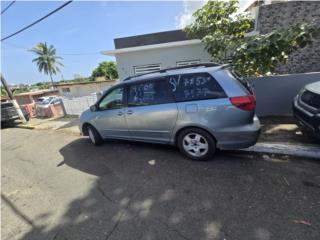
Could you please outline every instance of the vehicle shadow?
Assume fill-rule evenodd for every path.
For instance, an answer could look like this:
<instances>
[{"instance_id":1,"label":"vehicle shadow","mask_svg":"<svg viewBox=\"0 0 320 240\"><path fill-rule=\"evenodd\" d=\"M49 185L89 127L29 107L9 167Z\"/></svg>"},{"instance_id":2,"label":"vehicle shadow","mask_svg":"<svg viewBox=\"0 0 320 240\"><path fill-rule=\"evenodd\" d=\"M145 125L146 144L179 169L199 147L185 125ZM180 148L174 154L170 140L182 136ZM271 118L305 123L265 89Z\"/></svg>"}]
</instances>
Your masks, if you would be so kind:
<instances>
[{"instance_id":1,"label":"vehicle shadow","mask_svg":"<svg viewBox=\"0 0 320 240\"><path fill-rule=\"evenodd\" d=\"M282 216L292 215L292 207L303 216L308 210L308 206L293 207L299 202L298 197L302 194L311 195L301 189L295 194L295 181L300 178L299 174L294 175L296 179L290 179L294 193L290 198L283 202L285 195L283 188L288 186L283 183L279 184L279 169L286 169L285 165L232 156L221 152L213 161L203 162L190 161L181 156L176 148L158 145L117 141L109 141L99 147L95 147L85 138L80 138L61 148L60 152L64 159L57 167L65 165L96 177L91 187L87 194L72 201L66 209L58 224L53 228L43 225L36 225L20 239L28 240L49 239L108 239L250 239L281 239L294 237L301 238L307 234L312 240L318 236L316 229L309 229L298 232L292 230L295 224Z\"/></svg>"},{"instance_id":2,"label":"vehicle shadow","mask_svg":"<svg viewBox=\"0 0 320 240\"><path fill-rule=\"evenodd\" d=\"M15 127L20 123L17 121L12 121L8 122L5 122L1 123L1 129L11 128Z\"/></svg>"}]
</instances>

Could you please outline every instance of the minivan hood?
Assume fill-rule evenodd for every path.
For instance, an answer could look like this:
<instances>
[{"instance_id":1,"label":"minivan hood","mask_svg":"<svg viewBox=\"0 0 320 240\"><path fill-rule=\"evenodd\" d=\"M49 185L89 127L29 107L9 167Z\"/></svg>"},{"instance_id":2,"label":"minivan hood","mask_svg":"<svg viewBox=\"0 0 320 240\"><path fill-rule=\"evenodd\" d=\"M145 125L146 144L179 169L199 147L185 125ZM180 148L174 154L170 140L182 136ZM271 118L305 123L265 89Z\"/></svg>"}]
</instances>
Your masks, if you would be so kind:
<instances>
[{"instance_id":1,"label":"minivan hood","mask_svg":"<svg viewBox=\"0 0 320 240\"><path fill-rule=\"evenodd\" d=\"M306 85L305 88L307 90L311 92L313 92L319 94L320 94L320 81L312 83Z\"/></svg>"}]
</instances>

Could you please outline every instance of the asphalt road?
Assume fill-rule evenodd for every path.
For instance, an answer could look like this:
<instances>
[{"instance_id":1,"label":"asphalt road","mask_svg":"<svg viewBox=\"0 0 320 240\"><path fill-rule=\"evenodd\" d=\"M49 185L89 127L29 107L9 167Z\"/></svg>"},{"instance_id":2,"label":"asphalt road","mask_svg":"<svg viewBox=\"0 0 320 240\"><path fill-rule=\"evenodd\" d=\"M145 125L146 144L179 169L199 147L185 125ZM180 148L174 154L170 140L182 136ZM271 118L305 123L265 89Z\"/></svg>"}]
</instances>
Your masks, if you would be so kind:
<instances>
[{"instance_id":1,"label":"asphalt road","mask_svg":"<svg viewBox=\"0 0 320 240\"><path fill-rule=\"evenodd\" d=\"M281 239L300 240L320 239L320 162L298 159L264 159L260 157L222 152L212 161L204 162L193 162L183 158L175 148L156 145L109 141L99 147L92 146L87 139L56 132L18 129L1 129L2 139L2 204L2 239L42 240L47 239L105 240L126 239L167 239L184 240L197 239L256 240Z\"/></svg>"}]
</instances>

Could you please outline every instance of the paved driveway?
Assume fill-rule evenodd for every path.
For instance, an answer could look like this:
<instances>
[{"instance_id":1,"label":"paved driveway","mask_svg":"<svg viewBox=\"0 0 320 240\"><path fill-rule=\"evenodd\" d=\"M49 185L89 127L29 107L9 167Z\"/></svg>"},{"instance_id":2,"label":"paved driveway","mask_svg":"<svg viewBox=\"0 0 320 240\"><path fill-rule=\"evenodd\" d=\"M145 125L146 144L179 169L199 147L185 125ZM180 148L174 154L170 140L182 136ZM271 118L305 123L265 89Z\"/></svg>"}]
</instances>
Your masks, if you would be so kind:
<instances>
[{"instance_id":1,"label":"paved driveway","mask_svg":"<svg viewBox=\"0 0 320 240\"><path fill-rule=\"evenodd\" d=\"M108 142L99 147L92 146L86 139L46 130L2 129L2 239L27 239L31 240L44 239L108 240L115 239L227 239L244 240L291 239L320 239L320 162L295 159L271 159L263 160L258 157L220 153L214 160L207 162L194 162L184 159L175 148L163 146L122 142ZM311 222L311 226L295 222L295 220Z\"/></svg>"}]
</instances>

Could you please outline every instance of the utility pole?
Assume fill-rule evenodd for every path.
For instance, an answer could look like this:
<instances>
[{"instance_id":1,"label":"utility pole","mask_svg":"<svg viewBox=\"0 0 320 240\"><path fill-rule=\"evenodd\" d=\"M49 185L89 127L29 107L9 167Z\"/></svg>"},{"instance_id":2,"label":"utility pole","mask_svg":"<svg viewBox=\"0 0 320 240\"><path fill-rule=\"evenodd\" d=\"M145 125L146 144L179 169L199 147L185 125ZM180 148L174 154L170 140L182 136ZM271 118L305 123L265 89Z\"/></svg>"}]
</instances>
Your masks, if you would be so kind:
<instances>
[{"instance_id":1,"label":"utility pole","mask_svg":"<svg viewBox=\"0 0 320 240\"><path fill-rule=\"evenodd\" d=\"M2 74L1 72L1 80L2 84L6 91L18 114L23 123L27 122L26 121L26 120L23 113L22 112L16 100L15 100L13 95L5 79Z\"/></svg>"}]
</instances>

